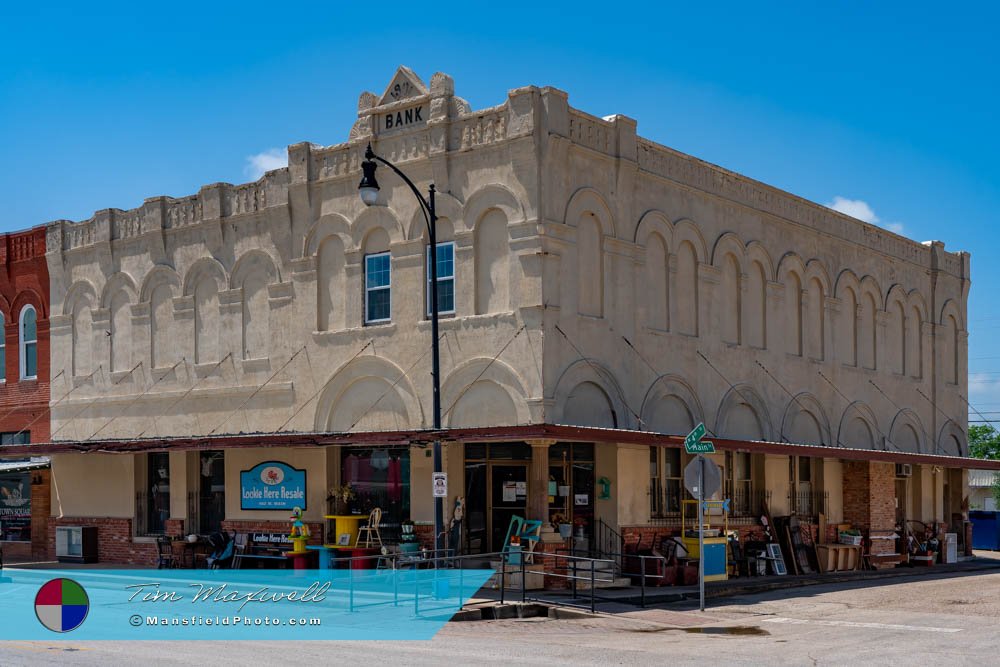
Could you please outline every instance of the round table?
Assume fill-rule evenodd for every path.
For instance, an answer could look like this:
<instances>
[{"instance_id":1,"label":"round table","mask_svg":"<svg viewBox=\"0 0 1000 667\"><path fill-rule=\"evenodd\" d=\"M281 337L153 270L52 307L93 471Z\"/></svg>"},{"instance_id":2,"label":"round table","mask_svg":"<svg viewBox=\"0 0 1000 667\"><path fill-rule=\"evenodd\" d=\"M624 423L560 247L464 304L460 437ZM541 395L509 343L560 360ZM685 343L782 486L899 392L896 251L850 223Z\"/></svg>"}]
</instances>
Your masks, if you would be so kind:
<instances>
[{"instance_id":1,"label":"round table","mask_svg":"<svg viewBox=\"0 0 1000 667\"><path fill-rule=\"evenodd\" d=\"M367 520L368 516L359 514L357 515L324 515L325 519L334 520L334 529L331 544L325 545L331 547L353 547L357 542L359 528L361 522ZM349 539L346 543L342 542L342 535L349 535Z\"/></svg>"}]
</instances>

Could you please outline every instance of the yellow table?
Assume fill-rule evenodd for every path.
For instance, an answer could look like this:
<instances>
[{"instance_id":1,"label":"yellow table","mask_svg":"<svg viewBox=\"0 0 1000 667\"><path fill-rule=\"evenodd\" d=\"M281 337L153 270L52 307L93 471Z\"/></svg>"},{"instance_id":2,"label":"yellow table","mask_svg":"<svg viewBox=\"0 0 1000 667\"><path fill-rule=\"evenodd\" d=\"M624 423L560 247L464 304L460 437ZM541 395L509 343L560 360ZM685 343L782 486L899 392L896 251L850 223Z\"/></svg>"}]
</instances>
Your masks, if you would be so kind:
<instances>
[{"instance_id":1,"label":"yellow table","mask_svg":"<svg viewBox=\"0 0 1000 667\"><path fill-rule=\"evenodd\" d=\"M325 519L334 520L333 543L324 545L329 548L350 548L354 547L357 541L359 529L361 522L367 520L368 515L324 515ZM345 544L342 538L345 534L350 535L349 540Z\"/></svg>"}]
</instances>

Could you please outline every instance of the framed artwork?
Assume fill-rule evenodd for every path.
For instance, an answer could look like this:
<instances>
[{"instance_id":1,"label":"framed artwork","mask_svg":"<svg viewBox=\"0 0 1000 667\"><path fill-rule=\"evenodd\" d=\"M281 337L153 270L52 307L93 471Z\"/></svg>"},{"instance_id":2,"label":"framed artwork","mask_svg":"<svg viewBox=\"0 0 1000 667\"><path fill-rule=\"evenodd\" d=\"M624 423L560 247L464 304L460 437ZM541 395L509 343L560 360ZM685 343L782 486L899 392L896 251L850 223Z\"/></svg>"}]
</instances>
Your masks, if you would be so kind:
<instances>
[{"instance_id":1,"label":"framed artwork","mask_svg":"<svg viewBox=\"0 0 1000 667\"><path fill-rule=\"evenodd\" d=\"M338 543L337 541L338 546L350 546L351 538L350 533L341 533L338 537Z\"/></svg>"}]
</instances>

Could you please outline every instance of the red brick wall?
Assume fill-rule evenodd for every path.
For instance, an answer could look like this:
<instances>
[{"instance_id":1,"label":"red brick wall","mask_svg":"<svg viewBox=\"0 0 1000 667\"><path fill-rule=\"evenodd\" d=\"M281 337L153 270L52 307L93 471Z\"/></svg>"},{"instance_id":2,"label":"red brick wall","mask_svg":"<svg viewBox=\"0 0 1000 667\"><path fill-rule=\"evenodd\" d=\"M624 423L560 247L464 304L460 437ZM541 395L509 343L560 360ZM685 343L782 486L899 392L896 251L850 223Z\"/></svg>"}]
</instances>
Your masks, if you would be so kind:
<instances>
[{"instance_id":1,"label":"red brick wall","mask_svg":"<svg viewBox=\"0 0 1000 667\"><path fill-rule=\"evenodd\" d=\"M57 518L53 517L49 522L48 531L48 541L50 553L55 557L55 527L62 525L79 525L96 526L98 530L98 559L100 563L141 565L148 567L155 567L157 562L157 546L154 541L146 542L134 542L131 518L81 518L69 517Z\"/></svg>"},{"instance_id":2,"label":"red brick wall","mask_svg":"<svg viewBox=\"0 0 1000 667\"><path fill-rule=\"evenodd\" d=\"M3 371L6 382L0 385L0 432L16 432L26 427L30 430L30 442L48 442L50 438L49 400L50 393L49 302L49 280L45 255L45 228L40 227L28 231L0 235L0 312L4 316L5 367ZM27 303L35 306L37 317L37 380L20 380L20 370L18 325L20 312Z\"/></svg>"},{"instance_id":3,"label":"red brick wall","mask_svg":"<svg viewBox=\"0 0 1000 667\"><path fill-rule=\"evenodd\" d=\"M874 533L889 533L895 530L895 469L893 463L856 461L845 461L843 471L844 520L857 528ZM891 540L873 540L871 544L871 554L881 554L894 553L896 544Z\"/></svg>"},{"instance_id":4,"label":"red brick wall","mask_svg":"<svg viewBox=\"0 0 1000 667\"><path fill-rule=\"evenodd\" d=\"M227 520L222 521L222 529L230 534L259 532L268 533L290 533L291 527L291 521L241 520ZM305 522L310 532L310 536L307 543L311 545L323 545L324 525L318 522Z\"/></svg>"}]
</instances>

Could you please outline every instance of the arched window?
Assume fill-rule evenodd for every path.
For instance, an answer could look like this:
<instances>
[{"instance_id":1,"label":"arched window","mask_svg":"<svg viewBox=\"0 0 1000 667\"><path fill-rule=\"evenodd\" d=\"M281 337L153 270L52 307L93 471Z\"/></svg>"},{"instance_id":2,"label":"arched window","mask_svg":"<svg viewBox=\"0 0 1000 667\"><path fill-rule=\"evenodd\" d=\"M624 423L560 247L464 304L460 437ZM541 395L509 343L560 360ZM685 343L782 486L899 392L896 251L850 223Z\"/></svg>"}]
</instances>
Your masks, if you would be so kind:
<instances>
[{"instance_id":1,"label":"arched window","mask_svg":"<svg viewBox=\"0 0 1000 667\"><path fill-rule=\"evenodd\" d=\"M20 379L35 379L37 375L37 339L36 312L33 306L28 305L23 308L21 312L19 326L19 341Z\"/></svg>"}]
</instances>

